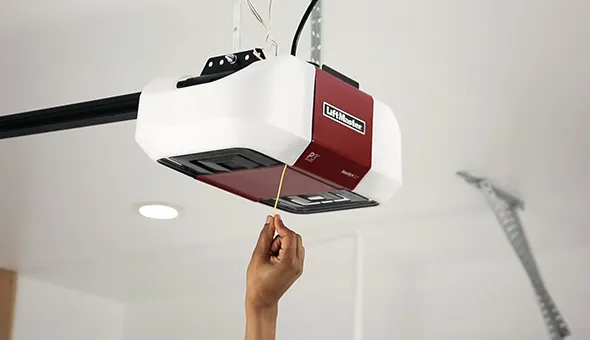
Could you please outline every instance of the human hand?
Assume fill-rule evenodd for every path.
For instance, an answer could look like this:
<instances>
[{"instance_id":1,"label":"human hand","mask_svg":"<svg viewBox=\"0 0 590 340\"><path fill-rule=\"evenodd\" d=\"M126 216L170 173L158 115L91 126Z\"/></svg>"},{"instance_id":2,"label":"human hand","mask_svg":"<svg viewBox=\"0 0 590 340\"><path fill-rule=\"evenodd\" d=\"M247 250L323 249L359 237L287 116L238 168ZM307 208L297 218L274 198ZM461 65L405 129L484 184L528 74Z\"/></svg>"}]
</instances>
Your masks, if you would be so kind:
<instances>
[{"instance_id":1,"label":"human hand","mask_svg":"<svg viewBox=\"0 0 590 340\"><path fill-rule=\"evenodd\" d=\"M301 236L286 227L279 215L274 217L268 216L253 253L247 271L247 284L246 303L248 307L260 309L277 307L279 300L292 285L302 275L305 253ZM279 235L274 237L275 229Z\"/></svg>"}]
</instances>

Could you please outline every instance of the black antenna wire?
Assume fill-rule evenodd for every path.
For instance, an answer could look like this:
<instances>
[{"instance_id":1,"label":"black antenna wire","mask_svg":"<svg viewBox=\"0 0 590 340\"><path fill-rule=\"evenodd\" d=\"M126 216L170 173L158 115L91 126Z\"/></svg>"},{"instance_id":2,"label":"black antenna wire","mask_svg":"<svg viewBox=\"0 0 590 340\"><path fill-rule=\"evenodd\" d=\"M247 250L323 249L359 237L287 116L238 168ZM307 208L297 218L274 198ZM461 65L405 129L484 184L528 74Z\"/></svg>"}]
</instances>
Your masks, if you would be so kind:
<instances>
[{"instance_id":1,"label":"black antenna wire","mask_svg":"<svg viewBox=\"0 0 590 340\"><path fill-rule=\"evenodd\" d=\"M311 0L311 1L304 14L300 22L292 42L291 50L291 54L292 56L296 56L299 41L303 30L305 25L309 18L314 8L318 2L320 0Z\"/></svg>"}]
</instances>

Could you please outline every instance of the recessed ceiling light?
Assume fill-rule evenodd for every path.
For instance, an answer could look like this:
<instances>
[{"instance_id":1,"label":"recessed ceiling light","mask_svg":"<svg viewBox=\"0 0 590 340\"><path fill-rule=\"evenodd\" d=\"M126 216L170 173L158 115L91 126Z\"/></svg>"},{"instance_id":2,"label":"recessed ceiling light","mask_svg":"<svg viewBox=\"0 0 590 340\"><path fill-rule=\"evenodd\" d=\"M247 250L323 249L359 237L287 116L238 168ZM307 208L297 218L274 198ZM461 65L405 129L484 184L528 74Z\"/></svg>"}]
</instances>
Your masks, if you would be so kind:
<instances>
[{"instance_id":1,"label":"recessed ceiling light","mask_svg":"<svg viewBox=\"0 0 590 340\"><path fill-rule=\"evenodd\" d=\"M142 205L139 209L139 213L146 218L162 220L168 220L175 219L179 214L178 210L170 206L159 204L148 204Z\"/></svg>"}]
</instances>

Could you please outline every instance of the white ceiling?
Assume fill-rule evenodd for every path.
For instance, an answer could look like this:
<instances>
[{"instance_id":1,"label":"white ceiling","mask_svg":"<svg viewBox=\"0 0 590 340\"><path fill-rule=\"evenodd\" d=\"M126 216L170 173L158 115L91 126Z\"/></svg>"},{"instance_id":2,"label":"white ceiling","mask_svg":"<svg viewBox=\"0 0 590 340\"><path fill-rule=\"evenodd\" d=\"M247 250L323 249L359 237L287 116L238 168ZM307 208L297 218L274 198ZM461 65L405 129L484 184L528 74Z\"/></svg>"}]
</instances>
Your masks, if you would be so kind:
<instances>
[{"instance_id":1,"label":"white ceiling","mask_svg":"<svg viewBox=\"0 0 590 340\"><path fill-rule=\"evenodd\" d=\"M484 246L498 228L478 193L453 174L460 169L491 177L526 200L534 250L541 253L590 246L587 205L590 201L590 138L586 135L590 120L590 4L586 1L434 1L325 1L325 62L360 81L362 87L394 108L403 132L404 185L393 201L379 208L309 217L287 216L287 221L313 245L359 230L388 230L394 237L386 243L401 257L454 259L511 255L503 240ZM0 196L2 219L0 233L0 264L74 288L121 300L136 300L178 290L212 288L202 280L204 273L212 274L209 259L242 266L268 208L237 199L151 163L133 141L134 121L11 139L0 141ZM231 1L181 1L171 5L157 1L57 1L48 3L33 1L8 1L0 12L0 115L137 91L154 76L196 73L208 57L231 49ZM306 1L275 1L275 32L285 53ZM164 222L144 220L133 209L138 203L161 200L183 207L179 220ZM244 16L244 46L255 46L265 37L251 17ZM163 279L140 285L157 270L163 270ZM309 55L307 32L301 42L301 57Z\"/></svg>"}]
</instances>

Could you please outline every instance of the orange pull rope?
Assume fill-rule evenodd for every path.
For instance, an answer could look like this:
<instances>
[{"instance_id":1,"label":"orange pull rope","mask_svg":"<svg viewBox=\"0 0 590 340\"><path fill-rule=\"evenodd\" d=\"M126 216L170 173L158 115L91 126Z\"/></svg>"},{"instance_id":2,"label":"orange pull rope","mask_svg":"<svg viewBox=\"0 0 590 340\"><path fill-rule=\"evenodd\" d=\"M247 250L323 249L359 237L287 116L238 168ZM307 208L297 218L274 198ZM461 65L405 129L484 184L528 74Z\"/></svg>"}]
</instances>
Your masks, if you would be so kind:
<instances>
[{"instance_id":1,"label":"orange pull rope","mask_svg":"<svg viewBox=\"0 0 590 340\"><path fill-rule=\"evenodd\" d=\"M277 214L277 208L280 196L281 196L282 187L285 174L288 166L286 165L285 165L282 172L279 183L278 190L274 206L274 215L272 216L276 216Z\"/></svg>"}]
</instances>

